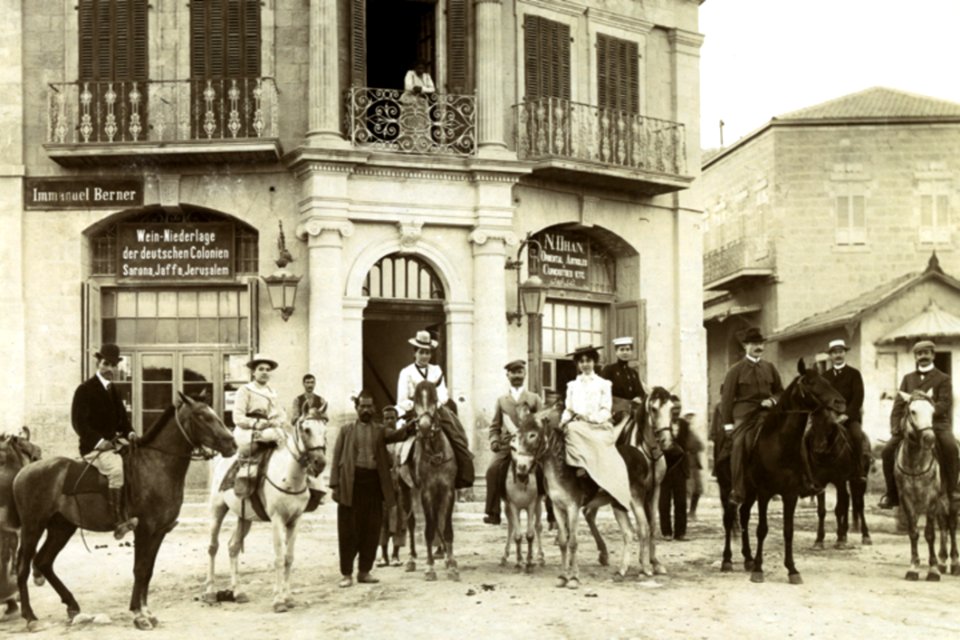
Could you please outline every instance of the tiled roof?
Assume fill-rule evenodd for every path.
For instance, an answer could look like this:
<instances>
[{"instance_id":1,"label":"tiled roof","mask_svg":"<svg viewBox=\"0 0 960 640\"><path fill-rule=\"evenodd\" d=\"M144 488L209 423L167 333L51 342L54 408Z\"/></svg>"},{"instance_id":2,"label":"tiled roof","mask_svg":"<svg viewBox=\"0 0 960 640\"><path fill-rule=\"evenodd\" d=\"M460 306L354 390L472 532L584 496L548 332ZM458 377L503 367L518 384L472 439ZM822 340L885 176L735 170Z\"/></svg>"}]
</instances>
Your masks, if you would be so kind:
<instances>
[{"instance_id":1,"label":"tiled roof","mask_svg":"<svg viewBox=\"0 0 960 640\"><path fill-rule=\"evenodd\" d=\"M775 117L772 121L793 120L832 120L836 119L913 118L960 117L960 103L915 94L883 87L874 87Z\"/></svg>"}]
</instances>

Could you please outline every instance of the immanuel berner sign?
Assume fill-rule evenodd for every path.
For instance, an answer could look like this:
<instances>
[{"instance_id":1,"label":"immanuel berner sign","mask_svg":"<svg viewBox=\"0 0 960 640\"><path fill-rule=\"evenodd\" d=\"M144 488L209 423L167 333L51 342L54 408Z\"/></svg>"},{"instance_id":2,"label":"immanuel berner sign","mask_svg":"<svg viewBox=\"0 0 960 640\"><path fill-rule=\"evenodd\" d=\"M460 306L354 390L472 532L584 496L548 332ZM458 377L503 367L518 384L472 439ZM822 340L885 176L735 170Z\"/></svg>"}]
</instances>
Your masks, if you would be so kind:
<instances>
[{"instance_id":1,"label":"immanuel berner sign","mask_svg":"<svg viewBox=\"0 0 960 640\"><path fill-rule=\"evenodd\" d=\"M95 177L79 179L47 178L28 178L24 179L24 209L30 210L84 209L95 208L110 208L114 209L141 206L143 202L144 184L143 179L131 178L103 178Z\"/></svg>"}]
</instances>

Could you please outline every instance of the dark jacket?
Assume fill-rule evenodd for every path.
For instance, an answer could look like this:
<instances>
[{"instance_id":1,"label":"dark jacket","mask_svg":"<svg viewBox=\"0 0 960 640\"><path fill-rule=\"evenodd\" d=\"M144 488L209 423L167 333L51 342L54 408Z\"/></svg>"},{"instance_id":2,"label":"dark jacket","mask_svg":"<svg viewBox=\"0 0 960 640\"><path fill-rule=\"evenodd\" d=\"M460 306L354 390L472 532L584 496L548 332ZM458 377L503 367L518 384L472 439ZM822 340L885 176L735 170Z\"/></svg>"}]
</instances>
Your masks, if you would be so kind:
<instances>
[{"instance_id":1,"label":"dark jacket","mask_svg":"<svg viewBox=\"0 0 960 640\"><path fill-rule=\"evenodd\" d=\"M306 412L305 409L319 409L324 405L325 401L321 396L313 393L309 399L305 393L296 397L293 403L292 410L289 417L290 423L296 423L297 419Z\"/></svg>"},{"instance_id":2,"label":"dark jacket","mask_svg":"<svg viewBox=\"0 0 960 640\"><path fill-rule=\"evenodd\" d=\"M72 401L71 414L72 425L80 440L79 446L81 455L90 453L101 439L110 440L117 436L127 436L132 430L124 405L117 391L115 385L111 383L109 391L105 389L99 378L95 375L80 385L76 390Z\"/></svg>"},{"instance_id":3,"label":"dark jacket","mask_svg":"<svg viewBox=\"0 0 960 640\"><path fill-rule=\"evenodd\" d=\"M860 422L862 418L862 408L864 396L864 384L860 371L846 364L842 369L831 369L824 376L829 382L843 397L846 403L846 414L850 419Z\"/></svg>"},{"instance_id":4,"label":"dark jacket","mask_svg":"<svg viewBox=\"0 0 960 640\"><path fill-rule=\"evenodd\" d=\"M723 383L721 416L725 424L733 424L757 408L761 401L772 397L776 399L783 390L781 379L775 366L763 359L756 363L746 358L744 358L730 368Z\"/></svg>"},{"instance_id":5,"label":"dark jacket","mask_svg":"<svg viewBox=\"0 0 960 640\"><path fill-rule=\"evenodd\" d=\"M357 452L356 435L356 421L343 427L338 435L333 454L331 472L329 485L333 491L333 498L338 504L348 507L352 506L353 484ZM390 471L390 461L385 444L404 440L408 433L402 429L398 430L377 425L373 444L375 460L386 510L394 505L395 499Z\"/></svg>"},{"instance_id":6,"label":"dark jacket","mask_svg":"<svg viewBox=\"0 0 960 640\"><path fill-rule=\"evenodd\" d=\"M612 383L612 397L630 400L639 397L644 397L645 395L637 370L631 367L624 361L619 361L608 365L603 368L600 374L601 377L608 380Z\"/></svg>"},{"instance_id":7,"label":"dark jacket","mask_svg":"<svg viewBox=\"0 0 960 640\"><path fill-rule=\"evenodd\" d=\"M915 371L905 375L899 389L909 394L915 391L926 391L933 390L933 397L935 408L933 420L935 428L950 430L952 421L952 385L950 377L944 373L935 368L925 374ZM898 393L890 417L891 433L898 433L900 429L900 423L906 409L907 403Z\"/></svg>"},{"instance_id":8,"label":"dark jacket","mask_svg":"<svg viewBox=\"0 0 960 640\"><path fill-rule=\"evenodd\" d=\"M502 433L504 415L508 415L515 425L519 427L519 419L517 414L518 402L514 401L512 394L508 393L497 399L493 419L489 427L489 439L492 449L495 442L501 444L509 443L509 436ZM524 389L520 396L520 403L525 403L532 413L540 411L542 407L540 397Z\"/></svg>"}]
</instances>

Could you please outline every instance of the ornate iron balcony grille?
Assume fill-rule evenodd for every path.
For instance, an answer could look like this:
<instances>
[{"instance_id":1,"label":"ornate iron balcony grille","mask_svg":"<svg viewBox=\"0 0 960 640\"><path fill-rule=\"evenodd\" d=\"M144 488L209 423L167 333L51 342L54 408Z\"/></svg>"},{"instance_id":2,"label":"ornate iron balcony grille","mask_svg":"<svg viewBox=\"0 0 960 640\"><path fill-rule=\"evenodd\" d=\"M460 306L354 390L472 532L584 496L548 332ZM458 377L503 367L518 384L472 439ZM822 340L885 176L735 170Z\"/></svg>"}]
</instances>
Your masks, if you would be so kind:
<instances>
[{"instance_id":1,"label":"ornate iron balcony grille","mask_svg":"<svg viewBox=\"0 0 960 640\"><path fill-rule=\"evenodd\" d=\"M517 148L520 159L569 158L668 174L682 175L686 168L685 145L685 129L683 124L639 115L625 111L604 109L559 98L539 98L514 106L517 130Z\"/></svg>"},{"instance_id":2,"label":"ornate iron balcony grille","mask_svg":"<svg viewBox=\"0 0 960 640\"><path fill-rule=\"evenodd\" d=\"M476 149L476 99L473 95L431 94L418 96L398 90L361 87L353 87L346 92L346 134L353 146L373 148L403 153L473 155Z\"/></svg>"},{"instance_id":3,"label":"ornate iron balcony grille","mask_svg":"<svg viewBox=\"0 0 960 640\"><path fill-rule=\"evenodd\" d=\"M739 238L704 254L704 283L711 283L746 269L774 269L776 264L773 243L766 237Z\"/></svg>"},{"instance_id":4,"label":"ornate iron balcony grille","mask_svg":"<svg viewBox=\"0 0 960 640\"><path fill-rule=\"evenodd\" d=\"M134 142L171 142L265 138L279 138L276 84L272 78L232 78L134 82L89 82L55 83L49 85L47 141L51 143L84 144L102 144Z\"/></svg>"}]
</instances>

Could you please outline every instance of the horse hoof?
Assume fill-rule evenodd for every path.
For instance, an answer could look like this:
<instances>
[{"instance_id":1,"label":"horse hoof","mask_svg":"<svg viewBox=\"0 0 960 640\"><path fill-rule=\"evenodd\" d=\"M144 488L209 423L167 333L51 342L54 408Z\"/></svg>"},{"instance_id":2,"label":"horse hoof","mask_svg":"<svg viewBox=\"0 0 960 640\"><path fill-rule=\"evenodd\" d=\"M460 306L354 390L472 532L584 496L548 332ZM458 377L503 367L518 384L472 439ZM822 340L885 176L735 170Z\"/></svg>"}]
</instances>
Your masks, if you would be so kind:
<instances>
[{"instance_id":1,"label":"horse hoof","mask_svg":"<svg viewBox=\"0 0 960 640\"><path fill-rule=\"evenodd\" d=\"M457 569L452 569L447 572L448 579L452 581L459 582L460 580L460 575Z\"/></svg>"},{"instance_id":2,"label":"horse hoof","mask_svg":"<svg viewBox=\"0 0 960 640\"><path fill-rule=\"evenodd\" d=\"M744 571L749 572L753 571L754 565L754 561L752 560L745 560L743 564L744 570Z\"/></svg>"},{"instance_id":3,"label":"horse hoof","mask_svg":"<svg viewBox=\"0 0 960 640\"><path fill-rule=\"evenodd\" d=\"M960 576L960 565L953 565L950 570L950 574L953 576Z\"/></svg>"},{"instance_id":4,"label":"horse hoof","mask_svg":"<svg viewBox=\"0 0 960 640\"><path fill-rule=\"evenodd\" d=\"M38 620L31 620L27 622L26 628L28 632L37 632L43 630L44 628L43 624Z\"/></svg>"},{"instance_id":5,"label":"horse hoof","mask_svg":"<svg viewBox=\"0 0 960 640\"><path fill-rule=\"evenodd\" d=\"M46 581L45 577L39 574L34 574L33 579L35 586L41 587L45 585Z\"/></svg>"},{"instance_id":6,"label":"horse hoof","mask_svg":"<svg viewBox=\"0 0 960 640\"><path fill-rule=\"evenodd\" d=\"M249 602L249 598L245 592L238 591L234 593L234 602L241 604Z\"/></svg>"},{"instance_id":7,"label":"horse hoof","mask_svg":"<svg viewBox=\"0 0 960 640\"><path fill-rule=\"evenodd\" d=\"M545 559L543 555L539 556L537 560L537 564L541 567L545 567Z\"/></svg>"},{"instance_id":8,"label":"horse hoof","mask_svg":"<svg viewBox=\"0 0 960 640\"><path fill-rule=\"evenodd\" d=\"M151 630L155 627L145 615L141 615L134 618L133 622L135 627L140 630Z\"/></svg>"},{"instance_id":9,"label":"horse hoof","mask_svg":"<svg viewBox=\"0 0 960 640\"><path fill-rule=\"evenodd\" d=\"M609 557L607 552L601 552L598 558L599 564L604 567L609 566Z\"/></svg>"},{"instance_id":10,"label":"horse hoof","mask_svg":"<svg viewBox=\"0 0 960 640\"><path fill-rule=\"evenodd\" d=\"M919 580L919 573L916 571L911 570L906 573L905 578L906 580L911 581L915 581Z\"/></svg>"},{"instance_id":11,"label":"horse hoof","mask_svg":"<svg viewBox=\"0 0 960 640\"><path fill-rule=\"evenodd\" d=\"M789 584L795 585L799 585L803 584L803 580L800 574L798 573L796 574L790 574L788 578Z\"/></svg>"},{"instance_id":12,"label":"horse hoof","mask_svg":"<svg viewBox=\"0 0 960 640\"><path fill-rule=\"evenodd\" d=\"M947 565L945 564L939 564L938 567L939 573L943 574L947 572Z\"/></svg>"},{"instance_id":13,"label":"horse hoof","mask_svg":"<svg viewBox=\"0 0 960 640\"><path fill-rule=\"evenodd\" d=\"M274 602L273 605L273 611L276 613L282 613L287 612L288 608L284 602Z\"/></svg>"},{"instance_id":14,"label":"horse hoof","mask_svg":"<svg viewBox=\"0 0 960 640\"><path fill-rule=\"evenodd\" d=\"M523 565L519 564L516 564L514 567L514 572L517 573L521 573L523 570Z\"/></svg>"},{"instance_id":15,"label":"horse hoof","mask_svg":"<svg viewBox=\"0 0 960 640\"><path fill-rule=\"evenodd\" d=\"M532 563L527 563L524 568L524 572L529 575L534 573L534 569L535 565Z\"/></svg>"},{"instance_id":16,"label":"horse hoof","mask_svg":"<svg viewBox=\"0 0 960 640\"><path fill-rule=\"evenodd\" d=\"M942 579L939 573L933 571L929 571L926 577L926 581L931 582L938 582Z\"/></svg>"},{"instance_id":17,"label":"horse hoof","mask_svg":"<svg viewBox=\"0 0 960 640\"><path fill-rule=\"evenodd\" d=\"M721 572L725 572L724 573L733 571L733 565L731 561L723 561L721 565Z\"/></svg>"},{"instance_id":18,"label":"horse hoof","mask_svg":"<svg viewBox=\"0 0 960 640\"><path fill-rule=\"evenodd\" d=\"M147 617L148 619L155 628L159 625L159 621L157 617L152 615L148 615Z\"/></svg>"},{"instance_id":19,"label":"horse hoof","mask_svg":"<svg viewBox=\"0 0 960 640\"><path fill-rule=\"evenodd\" d=\"M507 557L502 557L500 561L500 565L501 567L505 567L508 565L508 561Z\"/></svg>"},{"instance_id":20,"label":"horse hoof","mask_svg":"<svg viewBox=\"0 0 960 640\"><path fill-rule=\"evenodd\" d=\"M813 545L812 549L817 550L822 550L824 549L824 545L823 541L816 541Z\"/></svg>"},{"instance_id":21,"label":"horse hoof","mask_svg":"<svg viewBox=\"0 0 960 640\"><path fill-rule=\"evenodd\" d=\"M756 583L764 583L764 573L761 571L753 571L750 578L751 582Z\"/></svg>"},{"instance_id":22,"label":"horse hoof","mask_svg":"<svg viewBox=\"0 0 960 640\"><path fill-rule=\"evenodd\" d=\"M204 592L201 597L202 601L208 604L216 604L218 601L216 592Z\"/></svg>"},{"instance_id":23,"label":"horse hoof","mask_svg":"<svg viewBox=\"0 0 960 640\"><path fill-rule=\"evenodd\" d=\"M667 571L664 566L658 563L654 565L654 575L667 575Z\"/></svg>"},{"instance_id":24,"label":"horse hoof","mask_svg":"<svg viewBox=\"0 0 960 640\"><path fill-rule=\"evenodd\" d=\"M431 569L432 570L428 570L425 574L425 579L428 581L436 581L437 579L437 575L435 571Z\"/></svg>"},{"instance_id":25,"label":"horse hoof","mask_svg":"<svg viewBox=\"0 0 960 640\"><path fill-rule=\"evenodd\" d=\"M561 588L565 588L567 585L567 581L566 577L562 576L559 576L555 584L556 587Z\"/></svg>"},{"instance_id":26,"label":"horse hoof","mask_svg":"<svg viewBox=\"0 0 960 640\"><path fill-rule=\"evenodd\" d=\"M871 546L872 544L872 540L870 536L865 534L862 538L862 545L867 546Z\"/></svg>"},{"instance_id":27,"label":"horse hoof","mask_svg":"<svg viewBox=\"0 0 960 640\"><path fill-rule=\"evenodd\" d=\"M622 574L618 572L614 573L612 577L612 581L615 583L620 583L624 582L625 578L626 577Z\"/></svg>"},{"instance_id":28,"label":"horse hoof","mask_svg":"<svg viewBox=\"0 0 960 640\"><path fill-rule=\"evenodd\" d=\"M289 596L284 599L284 604L289 608L293 608L297 605L296 604L293 598Z\"/></svg>"},{"instance_id":29,"label":"horse hoof","mask_svg":"<svg viewBox=\"0 0 960 640\"><path fill-rule=\"evenodd\" d=\"M405 565L405 572L415 572L416 570L416 562L412 560L409 560Z\"/></svg>"},{"instance_id":30,"label":"horse hoof","mask_svg":"<svg viewBox=\"0 0 960 640\"><path fill-rule=\"evenodd\" d=\"M846 542L838 540L834 545L834 549L839 550L847 550L851 548Z\"/></svg>"},{"instance_id":31,"label":"horse hoof","mask_svg":"<svg viewBox=\"0 0 960 640\"><path fill-rule=\"evenodd\" d=\"M578 578L572 578L567 581L566 588L573 590L578 589L580 584Z\"/></svg>"},{"instance_id":32,"label":"horse hoof","mask_svg":"<svg viewBox=\"0 0 960 640\"><path fill-rule=\"evenodd\" d=\"M71 622L80 614L80 610L78 609L68 609L67 612L67 616L69 621Z\"/></svg>"}]
</instances>

